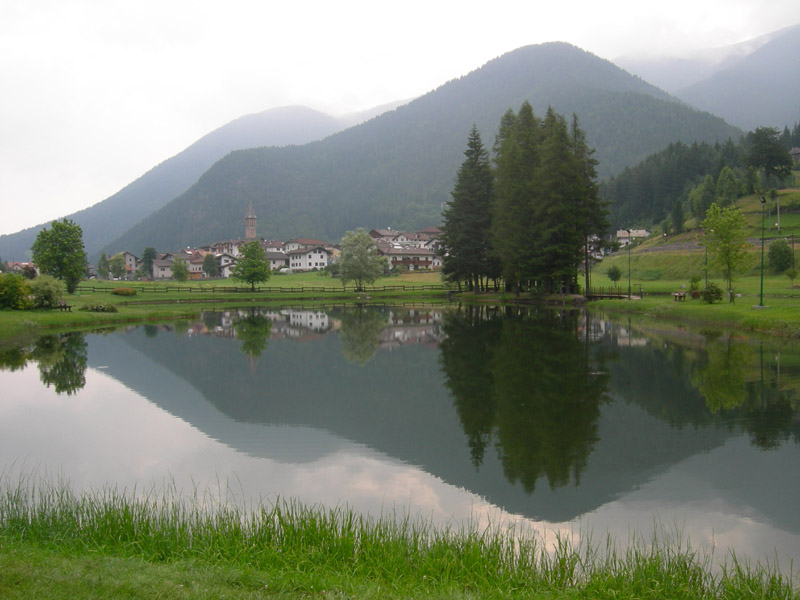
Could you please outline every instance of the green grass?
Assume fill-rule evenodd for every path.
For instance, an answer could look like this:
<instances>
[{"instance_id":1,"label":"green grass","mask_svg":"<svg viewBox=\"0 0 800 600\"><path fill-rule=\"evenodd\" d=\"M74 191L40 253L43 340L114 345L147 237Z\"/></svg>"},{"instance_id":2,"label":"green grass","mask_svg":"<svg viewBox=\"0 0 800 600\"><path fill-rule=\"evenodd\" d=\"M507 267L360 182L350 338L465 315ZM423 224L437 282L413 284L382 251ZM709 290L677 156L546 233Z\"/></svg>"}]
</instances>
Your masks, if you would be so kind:
<instances>
[{"instance_id":1,"label":"green grass","mask_svg":"<svg viewBox=\"0 0 800 600\"><path fill-rule=\"evenodd\" d=\"M475 526L441 530L424 521L391 514L374 520L345 508L306 507L289 500L247 508L207 497L183 497L169 490L137 494L108 489L76 496L66 484L24 480L14 484L6 475L0 484L0 587L4 598L124 597L129 598L252 598L664 598L799 598L791 575L760 564L751 565L730 557L716 574L712 557L692 550L678 535L665 535L659 530L649 540L632 539L622 551L612 539L601 545L586 543L576 546L562 538L547 550L535 535L518 529L499 527L479 531Z\"/></svg>"},{"instance_id":2,"label":"green grass","mask_svg":"<svg viewBox=\"0 0 800 600\"><path fill-rule=\"evenodd\" d=\"M342 290L340 280L322 276L318 273L302 273L273 277L267 285L274 287L311 288L325 287L325 291L271 292L225 292L221 290L236 283L228 280L202 281L179 284L172 282L116 282L100 281L84 282L76 293L66 296L66 302L74 307L70 312L51 310L32 310L22 311L0 310L0 343L33 336L45 329L57 329L90 328L112 324L196 317L200 312L212 306L217 309L251 306L255 303L311 306L325 303L435 301L445 297L446 292L440 289L425 289L425 286L437 286L441 284L440 273L421 272L383 278L375 282L375 286L405 286L404 290L359 293ZM114 306L118 312L87 312L80 309L89 304L101 304ZM119 287L134 287L138 290L135 296L112 295L112 290ZM221 289L215 292L197 292L200 287L206 290ZM93 286L96 291L86 291L87 286Z\"/></svg>"}]
</instances>

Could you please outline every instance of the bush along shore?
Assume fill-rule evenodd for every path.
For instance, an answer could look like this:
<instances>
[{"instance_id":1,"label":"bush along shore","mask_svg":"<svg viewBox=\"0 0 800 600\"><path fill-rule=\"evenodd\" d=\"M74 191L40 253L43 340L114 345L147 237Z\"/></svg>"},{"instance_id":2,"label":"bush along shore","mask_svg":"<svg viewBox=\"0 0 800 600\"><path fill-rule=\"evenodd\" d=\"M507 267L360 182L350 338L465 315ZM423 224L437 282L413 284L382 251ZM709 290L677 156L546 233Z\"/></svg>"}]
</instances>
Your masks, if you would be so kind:
<instances>
[{"instance_id":1,"label":"bush along shore","mask_svg":"<svg viewBox=\"0 0 800 600\"><path fill-rule=\"evenodd\" d=\"M171 490L141 494L107 489L75 495L65 483L21 481L15 484L6 476L0 487L0 587L5 597L248 598L669 598L745 598L798 599L800 594L791 575L769 566L753 565L728 557L727 564L715 566L711 557L694 551L678 537L631 541L623 551L610 539L601 547L585 544L578 547L563 539L546 549L535 536L512 528L441 530L427 522L394 516L371 519L342 506L331 510L283 500L249 509L207 497L185 497Z\"/></svg>"}]
</instances>

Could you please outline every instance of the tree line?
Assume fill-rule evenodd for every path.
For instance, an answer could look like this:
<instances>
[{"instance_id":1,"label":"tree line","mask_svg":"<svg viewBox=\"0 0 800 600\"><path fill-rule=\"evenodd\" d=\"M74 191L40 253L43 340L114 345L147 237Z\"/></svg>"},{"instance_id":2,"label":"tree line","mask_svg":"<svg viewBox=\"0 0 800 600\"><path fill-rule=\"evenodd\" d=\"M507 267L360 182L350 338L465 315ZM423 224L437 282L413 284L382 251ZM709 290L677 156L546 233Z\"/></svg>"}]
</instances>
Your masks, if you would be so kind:
<instances>
[{"instance_id":1,"label":"tree line","mask_svg":"<svg viewBox=\"0 0 800 600\"><path fill-rule=\"evenodd\" d=\"M601 186L601 194L610 204L612 222L618 227L661 224L664 232L681 233L686 218L692 216L702 219L713 202L722 207L733 204L736 199L747 194L763 194L772 187L780 186L791 173L792 161L789 148L800 145L800 124L796 124L791 132L787 126L782 133L776 128L760 127L744 136L736 143L730 138L724 143L694 143L690 145L679 142L672 143L662 151L651 155L638 165L627 169Z\"/></svg>"},{"instance_id":2,"label":"tree line","mask_svg":"<svg viewBox=\"0 0 800 600\"><path fill-rule=\"evenodd\" d=\"M476 126L469 133L464 160L459 168L450 200L444 209L441 242L444 276L470 290L497 289L502 280L507 289L519 292L526 290L547 293L575 293L579 292L578 275L581 264L587 262L590 245L601 244L608 227L607 210L599 195L595 159L576 115L568 125L566 118L549 108L544 118L535 116L531 104L525 100L516 114L510 108L502 117L490 158Z\"/></svg>"}]
</instances>

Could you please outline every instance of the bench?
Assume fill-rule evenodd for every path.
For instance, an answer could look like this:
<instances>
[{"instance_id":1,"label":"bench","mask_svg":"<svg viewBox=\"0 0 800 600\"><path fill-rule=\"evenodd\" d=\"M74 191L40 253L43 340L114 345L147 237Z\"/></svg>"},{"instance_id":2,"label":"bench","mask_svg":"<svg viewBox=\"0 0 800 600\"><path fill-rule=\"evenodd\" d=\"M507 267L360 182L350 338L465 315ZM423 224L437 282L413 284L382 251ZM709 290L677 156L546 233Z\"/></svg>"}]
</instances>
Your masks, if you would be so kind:
<instances>
[{"instance_id":1,"label":"bench","mask_svg":"<svg viewBox=\"0 0 800 600\"><path fill-rule=\"evenodd\" d=\"M62 311L67 311L71 312L71 307L72 309L73 305L69 305L65 302L64 301L60 301L56 307L54 307Z\"/></svg>"},{"instance_id":2,"label":"bench","mask_svg":"<svg viewBox=\"0 0 800 600\"><path fill-rule=\"evenodd\" d=\"M683 291L676 291L678 292L673 292L672 294L674 301L685 301L686 297L686 293Z\"/></svg>"}]
</instances>

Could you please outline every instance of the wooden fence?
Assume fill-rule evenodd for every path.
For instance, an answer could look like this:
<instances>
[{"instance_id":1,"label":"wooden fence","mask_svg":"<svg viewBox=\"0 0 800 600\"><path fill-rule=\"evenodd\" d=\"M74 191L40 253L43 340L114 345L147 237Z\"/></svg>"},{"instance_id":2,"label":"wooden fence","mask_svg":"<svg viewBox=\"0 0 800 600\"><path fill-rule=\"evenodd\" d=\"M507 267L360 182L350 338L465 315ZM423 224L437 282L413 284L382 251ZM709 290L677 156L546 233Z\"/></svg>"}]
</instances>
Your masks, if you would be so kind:
<instances>
[{"instance_id":1,"label":"wooden fence","mask_svg":"<svg viewBox=\"0 0 800 600\"><path fill-rule=\"evenodd\" d=\"M77 287L76 292L89 293L110 293L118 287L130 288L142 293L196 293L200 294L229 293L365 293L372 293L392 291L454 291L455 288L446 284L390 285L365 287L358 291L354 286L342 287L305 286L287 287L280 286L256 287L252 289L248 286L175 286L146 286L127 284L116 286L97 286L82 284Z\"/></svg>"}]
</instances>

